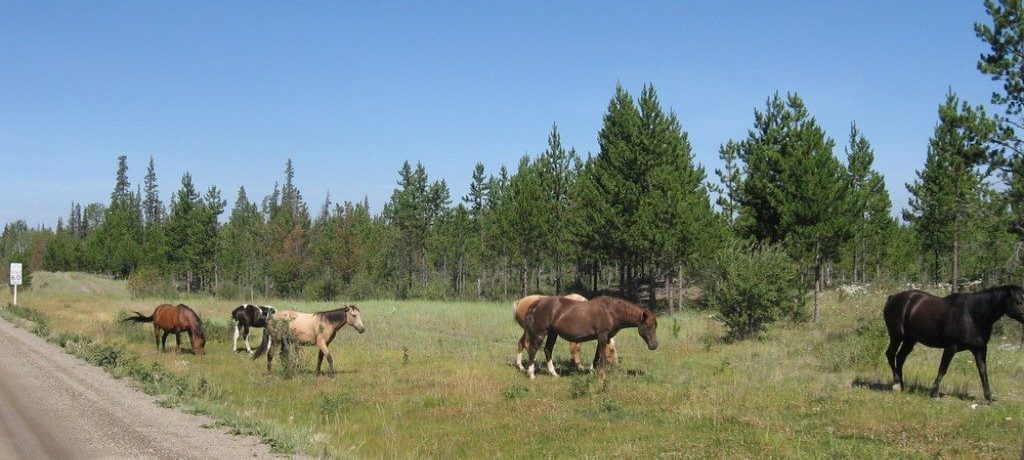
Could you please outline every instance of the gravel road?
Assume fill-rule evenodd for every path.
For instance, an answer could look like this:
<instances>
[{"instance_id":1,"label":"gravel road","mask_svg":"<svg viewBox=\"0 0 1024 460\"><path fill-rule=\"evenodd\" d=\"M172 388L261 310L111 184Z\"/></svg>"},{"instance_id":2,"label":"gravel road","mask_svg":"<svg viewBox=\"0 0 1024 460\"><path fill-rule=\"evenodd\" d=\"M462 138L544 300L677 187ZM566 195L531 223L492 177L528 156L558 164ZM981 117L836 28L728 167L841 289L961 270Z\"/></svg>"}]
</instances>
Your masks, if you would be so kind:
<instances>
[{"instance_id":1,"label":"gravel road","mask_svg":"<svg viewBox=\"0 0 1024 460\"><path fill-rule=\"evenodd\" d=\"M267 446L259 443L257 438L228 435L224 430L206 429L202 425L214 423L212 419L157 406L156 399L111 377L102 370L66 353L61 349L26 331L0 319L0 459L161 458L232 458L273 458Z\"/></svg>"}]
</instances>

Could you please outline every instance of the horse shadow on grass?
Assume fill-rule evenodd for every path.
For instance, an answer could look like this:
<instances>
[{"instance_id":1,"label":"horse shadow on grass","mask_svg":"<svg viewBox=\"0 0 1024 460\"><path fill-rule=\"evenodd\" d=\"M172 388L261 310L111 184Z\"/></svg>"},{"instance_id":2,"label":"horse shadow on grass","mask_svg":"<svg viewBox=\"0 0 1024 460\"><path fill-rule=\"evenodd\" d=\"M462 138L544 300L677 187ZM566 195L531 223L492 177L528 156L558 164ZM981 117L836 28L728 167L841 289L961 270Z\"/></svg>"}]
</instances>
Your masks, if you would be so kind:
<instances>
[{"instance_id":1,"label":"horse shadow on grass","mask_svg":"<svg viewBox=\"0 0 1024 460\"><path fill-rule=\"evenodd\" d=\"M883 381L876 378L868 378L857 376L851 383L851 387L869 389L869 390L881 392L893 392L891 381ZM918 395L922 395L930 398L931 394L931 385L922 384L920 380L916 379L912 379L908 382L904 382L903 387L903 392ZM944 392L940 391L940 399L947 396L956 398L965 401L976 401L977 399L969 394L965 388L956 388L951 392Z\"/></svg>"}]
</instances>

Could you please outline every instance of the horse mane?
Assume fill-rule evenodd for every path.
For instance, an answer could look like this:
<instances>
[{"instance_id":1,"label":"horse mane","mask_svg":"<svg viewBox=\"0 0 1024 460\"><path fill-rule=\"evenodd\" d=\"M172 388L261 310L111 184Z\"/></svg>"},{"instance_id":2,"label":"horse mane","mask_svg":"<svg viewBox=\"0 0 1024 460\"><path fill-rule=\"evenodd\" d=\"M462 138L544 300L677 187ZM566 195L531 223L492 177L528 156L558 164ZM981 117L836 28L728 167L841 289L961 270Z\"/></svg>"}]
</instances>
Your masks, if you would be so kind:
<instances>
[{"instance_id":1,"label":"horse mane","mask_svg":"<svg viewBox=\"0 0 1024 460\"><path fill-rule=\"evenodd\" d=\"M315 313L316 316L320 317L333 324L344 323L347 319L347 315L351 307L347 306L333 310L325 311Z\"/></svg>"},{"instance_id":2,"label":"horse mane","mask_svg":"<svg viewBox=\"0 0 1024 460\"><path fill-rule=\"evenodd\" d=\"M997 305L1002 307L1004 303L1013 298L1014 293L1024 290L1021 286L1013 285L1002 285L988 288L981 291L969 293L955 293L945 297L966 310L974 310L987 307L985 311L990 311L991 307Z\"/></svg>"},{"instance_id":3,"label":"horse mane","mask_svg":"<svg viewBox=\"0 0 1024 460\"><path fill-rule=\"evenodd\" d=\"M187 311L192 314L196 321L197 326L196 329L196 333L199 338L205 339L205 333L202 322L198 314L188 306L184 304L179 304L178 307Z\"/></svg>"}]
</instances>

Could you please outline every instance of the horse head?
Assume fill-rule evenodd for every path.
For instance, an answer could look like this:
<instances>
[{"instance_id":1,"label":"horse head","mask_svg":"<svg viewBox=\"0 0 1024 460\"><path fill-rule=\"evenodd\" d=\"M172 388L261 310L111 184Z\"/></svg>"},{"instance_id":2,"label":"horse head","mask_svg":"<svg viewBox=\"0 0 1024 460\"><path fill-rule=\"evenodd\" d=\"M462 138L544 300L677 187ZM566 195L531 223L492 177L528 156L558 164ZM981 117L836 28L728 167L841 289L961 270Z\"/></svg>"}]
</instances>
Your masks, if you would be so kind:
<instances>
[{"instance_id":1,"label":"horse head","mask_svg":"<svg viewBox=\"0 0 1024 460\"><path fill-rule=\"evenodd\" d=\"M361 334L365 332L365 328L362 321L360 310L354 305L349 305L343 308L346 313L346 323L351 325Z\"/></svg>"},{"instance_id":2,"label":"horse head","mask_svg":"<svg viewBox=\"0 0 1024 460\"><path fill-rule=\"evenodd\" d=\"M657 325L657 321L654 313L647 309L643 309L640 323L638 326L638 330L639 334L644 340L650 350L654 350L658 347L658 343L656 333Z\"/></svg>"},{"instance_id":3,"label":"horse head","mask_svg":"<svg viewBox=\"0 0 1024 460\"><path fill-rule=\"evenodd\" d=\"M277 311L275 307L267 305L269 306L259 307L265 319L269 320L271 316L275 314Z\"/></svg>"},{"instance_id":4,"label":"horse head","mask_svg":"<svg viewBox=\"0 0 1024 460\"><path fill-rule=\"evenodd\" d=\"M1006 315L1020 322L1024 323L1024 287L1014 285L1009 287L1008 291L1009 297L1006 311Z\"/></svg>"}]
</instances>

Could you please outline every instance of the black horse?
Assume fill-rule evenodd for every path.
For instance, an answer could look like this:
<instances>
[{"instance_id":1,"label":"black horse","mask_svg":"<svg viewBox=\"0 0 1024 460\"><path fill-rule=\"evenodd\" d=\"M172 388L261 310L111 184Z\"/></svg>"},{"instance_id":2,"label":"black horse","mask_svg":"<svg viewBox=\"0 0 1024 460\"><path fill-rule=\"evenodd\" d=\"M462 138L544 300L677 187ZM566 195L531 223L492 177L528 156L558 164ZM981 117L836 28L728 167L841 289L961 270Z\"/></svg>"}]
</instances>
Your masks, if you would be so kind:
<instances>
[{"instance_id":1,"label":"black horse","mask_svg":"<svg viewBox=\"0 0 1024 460\"><path fill-rule=\"evenodd\" d=\"M993 324L1004 315L1024 323L1024 287L1013 285L1007 285L967 294L953 294L946 297L937 297L919 290L904 291L888 297L883 313L890 339L886 355L893 374L893 391L901 391L903 382L902 368L907 356L918 342L930 347L944 349L938 373L931 391L931 397L938 397L940 383L954 354L966 350L971 351L975 357L986 400L992 400L987 374L986 359L988 342L990 338Z\"/></svg>"},{"instance_id":2,"label":"black horse","mask_svg":"<svg viewBox=\"0 0 1024 460\"><path fill-rule=\"evenodd\" d=\"M267 324L267 319L277 311L273 306L258 306L246 304L237 307L232 311L231 315L234 322L234 328L233 351L240 351L237 346L237 342L240 334L239 326L242 326L246 352L252 353L248 338L250 327L254 327L265 328Z\"/></svg>"}]
</instances>

